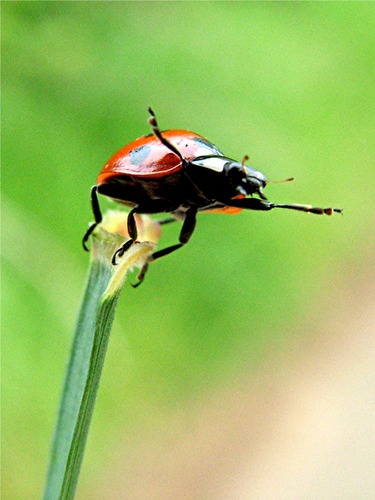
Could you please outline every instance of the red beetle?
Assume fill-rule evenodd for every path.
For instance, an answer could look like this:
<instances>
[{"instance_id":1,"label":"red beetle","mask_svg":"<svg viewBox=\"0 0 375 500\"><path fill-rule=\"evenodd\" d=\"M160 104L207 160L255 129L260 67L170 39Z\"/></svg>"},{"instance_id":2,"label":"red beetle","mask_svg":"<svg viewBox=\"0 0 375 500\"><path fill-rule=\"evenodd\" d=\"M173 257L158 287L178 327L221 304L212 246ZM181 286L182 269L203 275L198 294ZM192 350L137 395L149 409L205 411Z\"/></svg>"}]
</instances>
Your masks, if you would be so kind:
<instances>
[{"instance_id":1,"label":"red beetle","mask_svg":"<svg viewBox=\"0 0 375 500\"><path fill-rule=\"evenodd\" d=\"M195 228L197 211L237 212L243 209L267 211L276 208L290 209L317 214L325 214L330 215L334 212L342 213L342 209L313 207L309 205L293 204L278 204L268 201L263 191L268 182L264 174L244 164L247 157L240 163L227 157L213 144L198 134L183 130L160 131L153 110L149 108L150 117L149 122L153 129L153 134L143 136L121 149L110 158L98 176L97 184L92 188L91 195L92 206L95 222L90 226L83 239L85 250L87 240L94 229L102 220L97 193L105 195L132 208L128 216L128 230L130 237L115 253L112 260L113 265L137 239L137 230L134 214L139 213L147 214L170 213L177 219L184 219L178 243L156 252L152 256L152 261L178 249L188 242ZM144 269L140 277L142 281L146 269ZM259 196L247 198L249 194ZM170 222L173 218L161 222Z\"/></svg>"}]
</instances>

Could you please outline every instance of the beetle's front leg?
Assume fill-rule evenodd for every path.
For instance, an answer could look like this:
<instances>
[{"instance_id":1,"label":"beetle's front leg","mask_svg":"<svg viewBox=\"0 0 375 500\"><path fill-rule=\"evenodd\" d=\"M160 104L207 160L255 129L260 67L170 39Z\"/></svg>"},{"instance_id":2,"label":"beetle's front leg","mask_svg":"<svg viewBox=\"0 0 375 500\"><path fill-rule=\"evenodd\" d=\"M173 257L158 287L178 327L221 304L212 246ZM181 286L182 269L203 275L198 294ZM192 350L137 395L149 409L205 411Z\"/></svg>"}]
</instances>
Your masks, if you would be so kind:
<instances>
[{"instance_id":1,"label":"beetle's front leg","mask_svg":"<svg viewBox=\"0 0 375 500\"><path fill-rule=\"evenodd\" d=\"M238 199L232 199L225 203L227 206L245 209L268 211L277 208L288 209L310 213L322 215L322 214L331 215L335 212L338 213L342 213L342 209L332 208L328 208L314 207L310 205L300 204L277 204L266 200L262 200L257 198L240 198Z\"/></svg>"}]
</instances>

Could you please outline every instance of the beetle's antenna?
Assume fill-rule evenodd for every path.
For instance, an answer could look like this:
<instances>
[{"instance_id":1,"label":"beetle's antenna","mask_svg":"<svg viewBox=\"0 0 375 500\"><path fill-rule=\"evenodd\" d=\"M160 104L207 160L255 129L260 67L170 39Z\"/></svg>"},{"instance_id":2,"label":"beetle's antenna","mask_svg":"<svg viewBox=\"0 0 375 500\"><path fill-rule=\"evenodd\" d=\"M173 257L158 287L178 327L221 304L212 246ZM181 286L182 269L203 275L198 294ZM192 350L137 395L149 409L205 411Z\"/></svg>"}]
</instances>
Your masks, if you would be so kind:
<instances>
[{"instance_id":1,"label":"beetle's antenna","mask_svg":"<svg viewBox=\"0 0 375 500\"><path fill-rule=\"evenodd\" d=\"M292 177L284 180L275 181L271 181L267 180L266 183L267 184L276 184L290 182L294 180L294 178Z\"/></svg>"},{"instance_id":2,"label":"beetle's antenna","mask_svg":"<svg viewBox=\"0 0 375 500\"><path fill-rule=\"evenodd\" d=\"M154 113L151 107L147 108L151 116L148 121L149 123L152 127L154 135L169 149L174 153L180 158L182 162L185 162L185 159L175 146L172 145L167 139L163 137L158 125L155 114Z\"/></svg>"},{"instance_id":3,"label":"beetle's antenna","mask_svg":"<svg viewBox=\"0 0 375 500\"><path fill-rule=\"evenodd\" d=\"M245 176L247 175L245 164L249 159L249 156L247 155L245 155L242 160L241 163L242 167L242 171Z\"/></svg>"}]
</instances>

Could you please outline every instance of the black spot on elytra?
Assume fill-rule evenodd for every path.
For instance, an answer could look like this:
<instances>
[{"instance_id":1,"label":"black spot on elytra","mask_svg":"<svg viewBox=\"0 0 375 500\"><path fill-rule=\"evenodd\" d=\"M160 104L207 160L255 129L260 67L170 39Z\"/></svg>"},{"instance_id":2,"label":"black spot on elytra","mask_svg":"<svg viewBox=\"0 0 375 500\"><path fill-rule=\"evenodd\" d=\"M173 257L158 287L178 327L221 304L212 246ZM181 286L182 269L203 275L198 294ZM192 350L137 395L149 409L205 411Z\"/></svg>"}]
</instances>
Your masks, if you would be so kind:
<instances>
[{"instance_id":1,"label":"black spot on elytra","mask_svg":"<svg viewBox=\"0 0 375 500\"><path fill-rule=\"evenodd\" d=\"M138 165L144 161L149 155L151 150L150 146L145 145L137 148L131 151L129 157L130 155L130 162L134 165Z\"/></svg>"}]
</instances>

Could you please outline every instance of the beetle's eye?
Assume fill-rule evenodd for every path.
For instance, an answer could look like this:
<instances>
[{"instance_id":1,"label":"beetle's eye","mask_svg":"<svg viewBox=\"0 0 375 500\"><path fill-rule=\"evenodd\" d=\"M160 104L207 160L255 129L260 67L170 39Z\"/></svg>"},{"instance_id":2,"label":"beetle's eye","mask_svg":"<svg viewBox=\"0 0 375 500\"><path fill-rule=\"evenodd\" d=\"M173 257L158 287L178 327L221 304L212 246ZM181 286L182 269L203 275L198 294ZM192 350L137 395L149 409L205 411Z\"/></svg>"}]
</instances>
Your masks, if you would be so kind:
<instances>
[{"instance_id":1,"label":"beetle's eye","mask_svg":"<svg viewBox=\"0 0 375 500\"><path fill-rule=\"evenodd\" d=\"M244 172L240 165L231 163L228 162L225 166L226 173L229 178L238 182L242 181L246 179L246 175L244 175Z\"/></svg>"}]
</instances>

